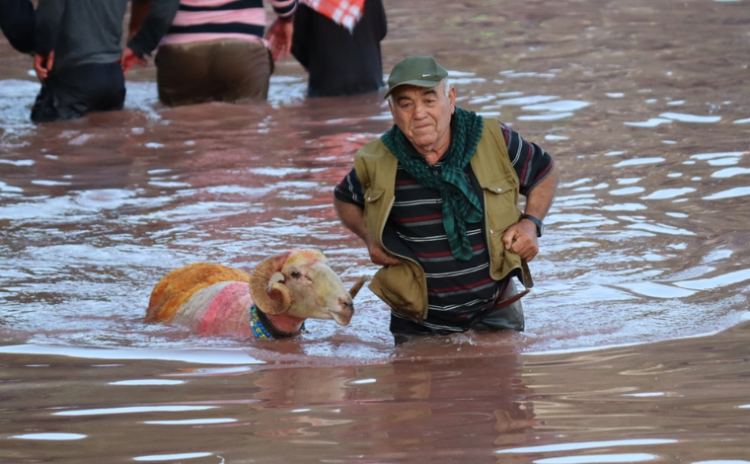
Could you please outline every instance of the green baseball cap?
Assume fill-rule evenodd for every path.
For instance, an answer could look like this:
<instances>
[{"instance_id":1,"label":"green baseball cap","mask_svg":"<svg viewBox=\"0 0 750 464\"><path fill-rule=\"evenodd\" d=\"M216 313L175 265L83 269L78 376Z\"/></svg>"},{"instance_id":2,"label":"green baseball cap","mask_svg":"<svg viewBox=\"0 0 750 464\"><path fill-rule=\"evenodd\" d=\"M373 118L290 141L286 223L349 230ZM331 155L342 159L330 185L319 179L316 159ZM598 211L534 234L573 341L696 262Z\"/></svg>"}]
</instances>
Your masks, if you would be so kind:
<instances>
[{"instance_id":1,"label":"green baseball cap","mask_svg":"<svg viewBox=\"0 0 750 464\"><path fill-rule=\"evenodd\" d=\"M389 96L396 87L403 85L411 85L421 87L436 87L442 80L448 76L448 72L431 57L427 56L414 56L405 58L396 64L393 68L388 79L388 89L384 96L384 100Z\"/></svg>"}]
</instances>

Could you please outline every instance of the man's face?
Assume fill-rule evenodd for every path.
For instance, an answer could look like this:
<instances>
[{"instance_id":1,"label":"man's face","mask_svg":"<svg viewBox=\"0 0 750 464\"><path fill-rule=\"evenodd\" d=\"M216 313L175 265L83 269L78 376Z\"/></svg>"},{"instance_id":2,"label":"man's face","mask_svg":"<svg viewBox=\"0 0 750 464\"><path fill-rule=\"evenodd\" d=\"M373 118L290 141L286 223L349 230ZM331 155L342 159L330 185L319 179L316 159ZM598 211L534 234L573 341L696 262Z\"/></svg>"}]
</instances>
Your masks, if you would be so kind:
<instances>
[{"instance_id":1,"label":"man's face","mask_svg":"<svg viewBox=\"0 0 750 464\"><path fill-rule=\"evenodd\" d=\"M444 90L445 81L436 86L429 88L405 85L396 88L392 94L392 101L388 101L394 122L421 155L443 147L446 151L450 142L450 121L455 108L455 89L452 87L447 97Z\"/></svg>"}]
</instances>

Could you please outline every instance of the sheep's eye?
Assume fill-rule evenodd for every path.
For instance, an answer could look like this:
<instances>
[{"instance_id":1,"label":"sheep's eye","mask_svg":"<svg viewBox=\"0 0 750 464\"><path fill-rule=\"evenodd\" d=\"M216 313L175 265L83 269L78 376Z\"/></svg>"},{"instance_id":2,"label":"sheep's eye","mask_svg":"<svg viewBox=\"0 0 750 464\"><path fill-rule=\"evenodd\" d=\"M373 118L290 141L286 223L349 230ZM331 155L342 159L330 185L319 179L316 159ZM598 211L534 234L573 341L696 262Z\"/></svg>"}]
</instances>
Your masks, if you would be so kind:
<instances>
[{"instance_id":1,"label":"sheep's eye","mask_svg":"<svg viewBox=\"0 0 750 464\"><path fill-rule=\"evenodd\" d=\"M292 277L296 279L300 278L301 274L297 271L292 271L290 275Z\"/></svg>"}]
</instances>

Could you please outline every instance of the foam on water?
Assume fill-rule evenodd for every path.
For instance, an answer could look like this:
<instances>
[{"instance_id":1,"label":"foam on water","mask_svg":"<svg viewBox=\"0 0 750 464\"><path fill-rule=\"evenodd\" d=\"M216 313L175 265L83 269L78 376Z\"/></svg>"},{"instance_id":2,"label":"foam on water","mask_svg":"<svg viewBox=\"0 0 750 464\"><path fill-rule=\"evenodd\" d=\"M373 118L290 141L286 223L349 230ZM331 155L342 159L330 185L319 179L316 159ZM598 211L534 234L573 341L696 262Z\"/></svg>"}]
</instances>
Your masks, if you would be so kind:
<instances>
[{"instance_id":1,"label":"foam on water","mask_svg":"<svg viewBox=\"0 0 750 464\"><path fill-rule=\"evenodd\" d=\"M750 195L750 187L738 187L722 191L703 197L704 200L721 200L731 198L741 197Z\"/></svg>"},{"instance_id":2,"label":"foam on water","mask_svg":"<svg viewBox=\"0 0 750 464\"><path fill-rule=\"evenodd\" d=\"M560 100L549 102L523 106L522 109L528 111L565 112L570 112L587 107L591 104L585 101L569 100Z\"/></svg>"},{"instance_id":3,"label":"foam on water","mask_svg":"<svg viewBox=\"0 0 750 464\"><path fill-rule=\"evenodd\" d=\"M114 360L141 359L153 359L205 364L265 364L264 362L251 357L241 350L223 349L186 349L180 350L160 349L156 350L136 349L108 349L37 345L30 344L28 345L13 345L0 347L0 353L57 355L91 359L110 359Z\"/></svg>"},{"instance_id":4,"label":"foam on water","mask_svg":"<svg viewBox=\"0 0 750 464\"><path fill-rule=\"evenodd\" d=\"M655 460L659 460L661 456L647 453L626 453L622 454L603 454L576 456L567 456L552 458L537 459L532 462L535 464L595 464L618 463L628 463L643 462Z\"/></svg>"},{"instance_id":5,"label":"foam on water","mask_svg":"<svg viewBox=\"0 0 750 464\"><path fill-rule=\"evenodd\" d=\"M646 200L654 200L669 199L674 198L688 194L696 191L696 189L691 187L685 187L681 188L669 189L664 189L656 191L648 195L640 198Z\"/></svg>"},{"instance_id":6,"label":"foam on water","mask_svg":"<svg viewBox=\"0 0 750 464\"><path fill-rule=\"evenodd\" d=\"M650 164L656 164L665 161L665 158L659 157L648 157L644 158L636 158L628 160L625 160L615 164L614 167L618 168L621 167L641 165Z\"/></svg>"},{"instance_id":7,"label":"foam on water","mask_svg":"<svg viewBox=\"0 0 750 464\"><path fill-rule=\"evenodd\" d=\"M750 174L750 168L729 168L716 171L711 174L711 177L718 178L727 178L739 175Z\"/></svg>"},{"instance_id":8,"label":"foam on water","mask_svg":"<svg viewBox=\"0 0 750 464\"><path fill-rule=\"evenodd\" d=\"M645 191L645 188L641 187L629 187L625 188L612 190L608 192L611 195L617 196L632 195L641 193Z\"/></svg>"},{"instance_id":9,"label":"foam on water","mask_svg":"<svg viewBox=\"0 0 750 464\"><path fill-rule=\"evenodd\" d=\"M651 118L646 121L640 122L626 122L623 124L630 126L636 127L651 128L656 127L663 124L668 124L672 122L672 119L658 118Z\"/></svg>"},{"instance_id":10,"label":"foam on water","mask_svg":"<svg viewBox=\"0 0 750 464\"><path fill-rule=\"evenodd\" d=\"M554 452L591 449L606 448L629 446L642 446L663 444L672 443L677 443L679 440L669 439L631 439L627 440L618 440L594 442L564 443L553 445L536 446L520 448L513 448L505 450L496 451L496 454L518 454Z\"/></svg>"}]
</instances>

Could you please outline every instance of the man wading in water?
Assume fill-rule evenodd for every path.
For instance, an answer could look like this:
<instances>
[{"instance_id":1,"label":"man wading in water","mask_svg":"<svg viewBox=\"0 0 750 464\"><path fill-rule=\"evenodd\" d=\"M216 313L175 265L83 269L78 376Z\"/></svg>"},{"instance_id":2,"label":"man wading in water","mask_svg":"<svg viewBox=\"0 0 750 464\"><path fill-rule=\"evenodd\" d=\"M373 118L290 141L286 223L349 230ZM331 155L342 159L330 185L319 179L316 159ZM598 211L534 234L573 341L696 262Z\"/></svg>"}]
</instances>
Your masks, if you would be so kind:
<instances>
[{"instance_id":1,"label":"man wading in water","mask_svg":"<svg viewBox=\"0 0 750 464\"><path fill-rule=\"evenodd\" d=\"M515 275L527 289L533 285L526 265L539 251L537 238L543 234L543 220L553 200L558 180L557 168L549 154L535 144L528 143L507 126L455 107L456 90L447 82L447 71L430 57L408 57L395 65L389 77L386 95L395 125L379 138L368 143L356 154L354 167L335 189L334 205L342 223L365 242L373 263L383 266L374 277L370 289L392 308L390 328L398 344L420 335L447 334L467 331L524 330L524 319L520 299L528 290L518 294L511 278ZM517 206L519 193L527 197L523 215Z\"/></svg>"}]
</instances>

